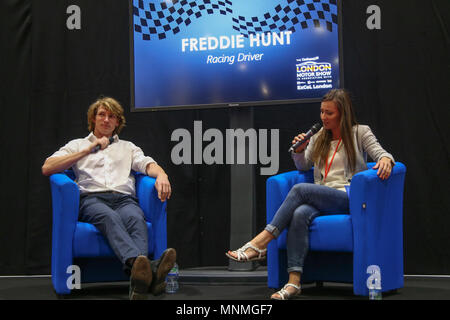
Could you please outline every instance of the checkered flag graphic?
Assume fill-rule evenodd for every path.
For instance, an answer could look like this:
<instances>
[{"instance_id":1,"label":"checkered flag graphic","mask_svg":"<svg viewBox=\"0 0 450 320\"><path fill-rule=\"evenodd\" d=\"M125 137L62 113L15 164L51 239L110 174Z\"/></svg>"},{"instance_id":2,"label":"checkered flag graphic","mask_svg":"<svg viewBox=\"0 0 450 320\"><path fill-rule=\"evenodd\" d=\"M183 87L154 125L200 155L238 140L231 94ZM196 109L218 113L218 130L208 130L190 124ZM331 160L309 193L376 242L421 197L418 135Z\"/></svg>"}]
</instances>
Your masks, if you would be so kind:
<instances>
[{"instance_id":1,"label":"checkered flag graphic","mask_svg":"<svg viewBox=\"0 0 450 320\"><path fill-rule=\"evenodd\" d=\"M218 14L232 17L232 28L247 37L251 34L271 32L280 32L288 30L294 32L300 28L305 29L311 27L319 28L324 26L330 33L337 24L337 0L286 0L276 6L261 17L245 17L233 12L233 5L231 0L204 0L194 1L182 0L162 1L157 4L142 0L133 0L133 13L135 17L134 30L142 35L142 40L164 39L171 35L180 32L180 28L187 27L196 19L206 15Z\"/></svg>"}]
</instances>

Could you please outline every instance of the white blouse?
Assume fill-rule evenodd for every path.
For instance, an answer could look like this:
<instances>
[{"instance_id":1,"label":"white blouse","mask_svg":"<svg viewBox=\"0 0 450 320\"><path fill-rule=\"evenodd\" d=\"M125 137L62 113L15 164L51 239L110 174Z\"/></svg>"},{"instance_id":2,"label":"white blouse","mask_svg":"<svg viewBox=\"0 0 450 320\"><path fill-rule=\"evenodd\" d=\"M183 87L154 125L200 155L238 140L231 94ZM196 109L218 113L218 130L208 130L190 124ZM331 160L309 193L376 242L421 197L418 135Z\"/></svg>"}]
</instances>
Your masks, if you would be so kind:
<instances>
[{"instance_id":1,"label":"white blouse","mask_svg":"<svg viewBox=\"0 0 450 320\"><path fill-rule=\"evenodd\" d=\"M339 190L346 191L345 186L351 184L345 178L345 165L346 157L345 148L342 140L335 155L327 176L324 182L325 172L325 165L321 170L322 180L322 184ZM339 140L332 140L330 146L330 150L328 156L328 165L330 165L333 155Z\"/></svg>"}]
</instances>

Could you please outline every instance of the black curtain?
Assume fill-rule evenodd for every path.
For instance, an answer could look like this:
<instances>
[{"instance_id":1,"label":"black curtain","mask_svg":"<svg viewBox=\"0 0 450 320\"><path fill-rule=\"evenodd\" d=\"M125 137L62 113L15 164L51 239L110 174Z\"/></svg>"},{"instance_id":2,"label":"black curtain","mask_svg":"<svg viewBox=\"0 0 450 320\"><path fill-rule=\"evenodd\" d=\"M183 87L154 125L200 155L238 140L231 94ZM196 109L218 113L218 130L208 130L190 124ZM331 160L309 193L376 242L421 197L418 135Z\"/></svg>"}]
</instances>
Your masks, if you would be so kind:
<instances>
[{"instance_id":1,"label":"black curtain","mask_svg":"<svg viewBox=\"0 0 450 320\"><path fill-rule=\"evenodd\" d=\"M186 128L192 133L194 120L202 121L203 129L217 128L223 132L229 127L228 109L188 110L148 112L130 112L129 32L128 0L68 0L7 0L0 3L1 39L1 83L0 94L2 142L0 193L2 202L0 232L0 274L49 274L51 251L51 202L48 178L41 175L40 168L46 158L69 140L87 135L86 112L88 105L101 95L113 96L121 102L126 111L127 125L120 138L132 141L157 160L168 174L174 189L173 197L168 203L168 244L178 250L179 263L182 268L199 266L228 265L224 252L229 249L230 169L228 165L173 165L169 154L176 142L170 141L171 133L178 128ZM449 237L444 228L450 223L448 190L449 164L449 115L446 95L450 88L449 63L450 4L447 0L435 1L404 0L388 1L343 0L343 50L345 87L352 92L359 122L370 125L384 147L407 166L404 209L405 274L447 274L450 261ZM293 136L319 119L319 103L254 107L255 129L280 129L280 172L295 169L286 151ZM265 226L265 182L268 176L260 176L258 164L255 168L256 181L257 231ZM381 7L381 30L369 30L366 26L366 8L373 3ZM81 30L70 30L66 27L67 7L73 3L81 8Z\"/></svg>"},{"instance_id":2,"label":"black curtain","mask_svg":"<svg viewBox=\"0 0 450 320\"><path fill-rule=\"evenodd\" d=\"M0 122L2 152L0 159L2 173L0 181L0 198L3 205L1 210L0 237L0 274L22 274L26 272L27 256L28 245L30 237L40 241L30 229L30 222L27 218L29 193L30 157L30 138L31 92L31 1L1 1L0 6L0 19L2 25L0 29L2 49L0 51L1 81L0 90L1 124ZM40 257L41 264L48 266L48 254ZM41 254L47 252L48 242L40 250Z\"/></svg>"},{"instance_id":3,"label":"black curtain","mask_svg":"<svg viewBox=\"0 0 450 320\"><path fill-rule=\"evenodd\" d=\"M369 124L384 147L391 152L398 161L404 162L407 167L404 204L404 236L405 274L449 274L450 249L445 245L450 239L446 227L450 220L449 183L449 148L450 144L448 94L450 87L450 1L421 1L344 1L344 38L345 84L354 93L360 121ZM371 4L379 4L382 14L381 30L369 30L363 27L366 19L365 10Z\"/></svg>"}]
</instances>

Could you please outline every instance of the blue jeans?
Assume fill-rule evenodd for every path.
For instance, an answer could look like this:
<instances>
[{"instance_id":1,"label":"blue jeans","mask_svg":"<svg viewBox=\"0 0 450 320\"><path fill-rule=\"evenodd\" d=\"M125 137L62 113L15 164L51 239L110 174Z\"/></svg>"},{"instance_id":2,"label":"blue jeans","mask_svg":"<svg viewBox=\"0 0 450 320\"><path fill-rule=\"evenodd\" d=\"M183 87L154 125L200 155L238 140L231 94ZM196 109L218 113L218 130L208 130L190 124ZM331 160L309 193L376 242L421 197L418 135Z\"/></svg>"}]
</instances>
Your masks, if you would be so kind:
<instances>
[{"instance_id":1,"label":"blue jeans","mask_svg":"<svg viewBox=\"0 0 450 320\"><path fill-rule=\"evenodd\" d=\"M301 183L293 186L286 198L278 210L270 223L266 226L265 230L269 231L276 239L284 229L288 228L286 248L288 260L287 264L288 268L288 272L303 272L304 261L309 248L309 226L316 217L321 215L340 214L345 214L349 213L349 200L346 192L334 189L326 186L307 183Z\"/></svg>"},{"instance_id":2,"label":"blue jeans","mask_svg":"<svg viewBox=\"0 0 450 320\"><path fill-rule=\"evenodd\" d=\"M148 252L148 231L143 212L137 203L135 198L128 195L117 193L93 193L80 196L80 204L79 217L80 221L91 223L98 229L107 240L115 254L124 265L127 259L143 255L147 256Z\"/></svg>"}]
</instances>

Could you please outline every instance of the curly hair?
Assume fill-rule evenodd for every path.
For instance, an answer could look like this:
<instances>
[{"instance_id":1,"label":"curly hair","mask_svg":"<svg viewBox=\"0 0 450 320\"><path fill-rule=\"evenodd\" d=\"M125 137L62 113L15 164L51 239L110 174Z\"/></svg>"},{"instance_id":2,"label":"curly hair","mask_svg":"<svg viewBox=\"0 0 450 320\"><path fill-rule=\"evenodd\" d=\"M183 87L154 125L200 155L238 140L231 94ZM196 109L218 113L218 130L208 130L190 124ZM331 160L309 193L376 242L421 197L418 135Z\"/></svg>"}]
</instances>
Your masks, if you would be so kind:
<instances>
[{"instance_id":1,"label":"curly hair","mask_svg":"<svg viewBox=\"0 0 450 320\"><path fill-rule=\"evenodd\" d=\"M95 128L95 119L98 110L100 106L104 107L104 108L112 113L117 117L118 121L118 127L114 130L113 134L119 134L125 126L126 122L124 114L124 110L118 101L110 97L101 97L90 105L87 113L88 129L91 132L93 132Z\"/></svg>"}]
</instances>

